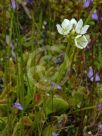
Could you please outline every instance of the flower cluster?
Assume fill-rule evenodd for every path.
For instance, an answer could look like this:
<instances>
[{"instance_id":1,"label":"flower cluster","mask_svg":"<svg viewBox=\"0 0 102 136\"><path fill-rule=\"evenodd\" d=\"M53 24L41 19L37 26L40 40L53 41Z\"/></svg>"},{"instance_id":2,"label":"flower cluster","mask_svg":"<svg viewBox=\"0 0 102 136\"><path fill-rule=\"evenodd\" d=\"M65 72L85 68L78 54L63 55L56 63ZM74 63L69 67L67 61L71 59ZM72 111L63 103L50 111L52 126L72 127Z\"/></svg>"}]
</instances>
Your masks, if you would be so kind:
<instances>
[{"instance_id":1,"label":"flower cluster","mask_svg":"<svg viewBox=\"0 0 102 136\"><path fill-rule=\"evenodd\" d=\"M82 49L86 47L89 41L89 36L86 35L87 31L89 27L89 25L84 25L83 27L83 20L81 19L77 22L73 17L71 20L65 19L64 20L61 25L57 24L56 26L59 33L62 35L66 36L70 34L74 37L74 42L76 47Z\"/></svg>"},{"instance_id":2,"label":"flower cluster","mask_svg":"<svg viewBox=\"0 0 102 136\"><path fill-rule=\"evenodd\" d=\"M96 10L93 11L95 12L92 12L91 18L96 21L102 20L101 19L98 14ZM89 7L93 4L94 0L85 0L85 1L83 5L84 8L88 8Z\"/></svg>"},{"instance_id":3,"label":"flower cluster","mask_svg":"<svg viewBox=\"0 0 102 136\"><path fill-rule=\"evenodd\" d=\"M91 82L95 81L96 82L100 81L100 77L98 72L96 73L94 73L94 71L92 67L90 67L88 71L87 75Z\"/></svg>"},{"instance_id":4,"label":"flower cluster","mask_svg":"<svg viewBox=\"0 0 102 136\"><path fill-rule=\"evenodd\" d=\"M59 91L62 87L61 86L56 84L55 82L51 82L52 88L51 86L51 90L58 89Z\"/></svg>"}]
</instances>

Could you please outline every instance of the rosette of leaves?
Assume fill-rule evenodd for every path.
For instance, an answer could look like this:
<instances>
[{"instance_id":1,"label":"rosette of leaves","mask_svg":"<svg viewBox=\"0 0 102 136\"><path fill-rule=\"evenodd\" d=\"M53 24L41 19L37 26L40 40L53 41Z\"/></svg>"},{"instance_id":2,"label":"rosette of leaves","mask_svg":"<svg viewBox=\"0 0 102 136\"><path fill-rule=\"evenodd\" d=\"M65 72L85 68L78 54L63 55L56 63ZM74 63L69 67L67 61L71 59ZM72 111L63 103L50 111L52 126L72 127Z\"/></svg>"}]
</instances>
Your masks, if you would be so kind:
<instances>
[{"instance_id":1,"label":"rosette of leaves","mask_svg":"<svg viewBox=\"0 0 102 136\"><path fill-rule=\"evenodd\" d=\"M57 56L58 56L62 53L64 52L65 48L64 46L45 46L47 47L38 48L33 51L29 56L27 64L27 74L29 82L32 86L36 86L38 88L42 90L50 90L52 86L51 83L52 82L56 82L60 83L63 78L64 78L64 74L66 73L67 68L70 63L70 61L66 58L68 57L65 57L66 61L64 64L63 62L60 64L56 64L56 62L54 61ZM62 73L60 72L65 72L63 73L59 78L59 73ZM63 68L63 71L62 70Z\"/></svg>"}]
</instances>

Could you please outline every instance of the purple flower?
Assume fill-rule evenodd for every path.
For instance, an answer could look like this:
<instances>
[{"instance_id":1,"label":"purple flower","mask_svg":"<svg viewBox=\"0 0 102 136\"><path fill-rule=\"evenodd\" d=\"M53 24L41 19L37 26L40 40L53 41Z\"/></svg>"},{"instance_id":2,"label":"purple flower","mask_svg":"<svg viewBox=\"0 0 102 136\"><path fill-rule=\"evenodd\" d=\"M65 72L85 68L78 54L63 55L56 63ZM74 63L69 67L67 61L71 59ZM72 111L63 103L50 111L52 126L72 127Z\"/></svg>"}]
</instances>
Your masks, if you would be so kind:
<instances>
[{"instance_id":1,"label":"purple flower","mask_svg":"<svg viewBox=\"0 0 102 136\"><path fill-rule=\"evenodd\" d=\"M102 125L101 123L98 127L99 134L102 134Z\"/></svg>"},{"instance_id":2,"label":"purple flower","mask_svg":"<svg viewBox=\"0 0 102 136\"><path fill-rule=\"evenodd\" d=\"M13 9L16 9L16 0L11 0L11 5Z\"/></svg>"},{"instance_id":3,"label":"purple flower","mask_svg":"<svg viewBox=\"0 0 102 136\"><path fill-rule=\"evenodd\" d=\"M101 102L97 104L98 109L101 110L102 110L102 102Z\"/></svg>"},{"instance_id":4,"label":"purple flower","mask_svg":"<svg viewBox=\"0 0 102 136\"><path fill-rule=\"evenodd\" d=\"M33 0L27 0L27 4L28 3L32 4Z\"/></svg>"},{"instance_id":5,"label":"purple flower","mask_svg":"<svg viewBox=\"0 0 102 136\"><path fill-rule=\"evenodd\" d=\"M92 19L96 21L100 20L99 19L99 17L96 11L95 10L93 14L92 12Z\"/></svg>"},{"instance_id":6,"label":"purple flower","mask_svg":"<svg viewBox=\"0 0 102 136\"><path fill-rule=\"evenodd\" d=\"M54 88L57 88L59 91L62 87L61 86L56 84L55 82L51 82L52 86L51 90L54 90Z\"/></svg>"},{"instance_id":7,"label":"purple flower","mask_svg":"<svg viewBox=\"0 0 102 136\"><path fill-rule=\"evenodd\" d=\"M95 79L96 83L98 81L100 81L100 77L98 73L97 72L94 76L94 72L92 68L93 67L90 67L87 74L88 78L93 82Z\"/></svg>"},{"instance_id":8,"label":"purple flower","mask_svg":"<svg viewBox=\"0 0 102 136\"><path fill-rule=\"evenodd\" d=\"M58 133L53 132L52 135L53 136L58 136Z\"/></svg>"},{"instance_id":9,"label":"purple flower","mask_svg":"<svg viewBox=\"0 0 102 136\"><path fill-rule=\"evenodd\" d=\"M55 86L56 85L55 82L51 82L52 86Z\"/></svg>"},{"instance_id":10,"label":"purple flower","mask_svg":"<svg viewBox=\"0 0 102 136\"><path fill-rule=\"evenodd\" d=\"M15 102L13 106L15 108L20 109L18 110L23 110L23 108L19 102Z\"/></svg>"},{"instance_id":11,"label":"purple flower","mask_svg":"<svg viewBox=\"0 0 102 136\"><path fill-rule=\"evenodd\" d=\"M88 8L93 2L93 0L85 0L84 5L83 4L84 8Z\"/></svg>"},{"instance_id":12,"label":"purple flower","mask_svg":"<svg viewBox=\"0 0 102 136\"><path fill-rule=\"evenodd\" d=\"M57 87L57 89L61 90L59 89L63 88L59 85Z\"/></svg>"}]
</instances>

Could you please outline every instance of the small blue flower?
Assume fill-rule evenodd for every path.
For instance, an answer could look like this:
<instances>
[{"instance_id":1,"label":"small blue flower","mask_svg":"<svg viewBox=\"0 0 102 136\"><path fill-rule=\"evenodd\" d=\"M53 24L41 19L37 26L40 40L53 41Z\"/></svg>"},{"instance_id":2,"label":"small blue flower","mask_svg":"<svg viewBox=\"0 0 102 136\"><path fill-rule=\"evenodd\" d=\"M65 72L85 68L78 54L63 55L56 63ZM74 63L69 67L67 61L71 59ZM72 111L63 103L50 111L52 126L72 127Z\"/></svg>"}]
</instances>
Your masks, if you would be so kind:
<instances>
[{"instance_id":1,"label":"small blue flower","mask_svg":"<svg viewBox=\"0 0 102 136\"><path fill-rule=\"evenodd\" d=\"M99 17L96 11L95 10L93 14L92 12L92 19L96 21L100 20L99 19Z\"/></svg>"},{"instance_id":2,"label":"small blue flower","mask_svg":"<svg viewBox=\"0 0 102 136\"><path fill-rule=\"evenodd\" d=\"M15 108L20 109L18 110L23 110L23 108L19 102L15 102L13 106Z\"/></svg>"},{"instance_id":3,"label":"small blue flower","mask_svg":"<svg viewBox=\"0 0 102 136\"><path fill-rule=\"evenodd\" d=\"M33 2L33 0L27 0L27 4L28 3L32 4Z\"/></svg>"},{"instance_id":4,"label":"small blue flower","mask_svg":"<svg viewBox=\"0 0 102 136\"><path fill-rule=\"evenodd\" d=\"M98 127L99 134L102 134L102 125L101 123Z\"/></svg>"},{"instance_id":5,"label":"small blue flower","mask_svg":"<svg viewBox=\"0 0 102 136\"><path fill-rule=\"evenodd\" d=\"M55 82L51 82L52 86L51 90L53 90L57 88L59 91L62 87L61 86L56 84Z\"/></svg>"},{"instance_id":6,"label":"small blue flower","mask_svg":"<svg viewBox=\"0 0 102 136\"><path fill-rule=\"evenodd\" d=\"M101 102L97 104L97 108L100 110L102 110L102 102Z\"/></svg>"},{"instance_id":7,"label":"small blue flower","mask_svg":"<svg viewBox=\"0 0 102 136\"><path fill-rule=\"evenodd\" d=\"M99 73L94 74L94 72L91 66L88 71L87 75L90 80L91 81L93 82L94 81L96 82L101 80L100 79Z\"/></svg>"},{"instance_id":8,"label":"small blue flower","mask_svg":"<svg viewBox=\"0 0 102 136\"><path fill-rule=\"evenodd\" d=\"M58 133L53 132L52 135L53 136L58 136Z\"/></svg>"},{"instance_id":9,"label":"small blue flower","mask_svg":"<svg viewBox=\"0 0 102 136\"><path fill-rule=\"evenodd\" d=\"M16 9L16 0L11 0L11 5L13 9Z\"/></svg>"},{"instance_id":10,"label":"small blue flower","mask_svg":"<svg viewBox=\"0 0 102 136\"><path fill-rule=\"evenodd\" d=\"M84 5L83 4L84 8L88 8L93 2L93 0L85 0Z\"/></svg>"},{"instance_id":11,"label":"small blue flower","mask_svg":"<svg viewBox=\"0 0 102 136\"><path fill-rule=\"evenodd\" d=\"M59 85L57 87L57 89L61 90L59 89L63 88Z\"/></svg>"},{"instance_id":12,"label":"small blue flower","mask_svg":"<svg viewBox=\"0 0 102 136\"><path fill-rule=\"evenodd\" d=\"M55 82L51 82L52 86L55 86L56 85Z\"/></svg>"}]
</instances>

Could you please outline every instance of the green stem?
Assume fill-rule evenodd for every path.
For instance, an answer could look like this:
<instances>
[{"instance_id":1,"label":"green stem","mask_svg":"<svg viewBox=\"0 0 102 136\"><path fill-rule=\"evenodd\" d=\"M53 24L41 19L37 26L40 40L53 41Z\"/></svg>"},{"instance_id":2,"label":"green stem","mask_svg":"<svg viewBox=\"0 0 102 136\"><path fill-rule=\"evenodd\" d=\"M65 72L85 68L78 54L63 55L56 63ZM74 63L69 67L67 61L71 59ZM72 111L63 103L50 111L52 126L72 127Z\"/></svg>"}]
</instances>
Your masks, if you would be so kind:
<instances>
[{"instance_id":1,"label":"green stem","mask_svg":"<svg viewBox=\"0 0 102 136\"><path fill-rule=\"evenodd\" d=\"M64 61L62 65L60 67L59 74L58 72L57 78L57 82L62 82L60 81L64 78L63 77L67 70L68 71L69 71L71 67L72 63L74 59L75 53L75 48L77 48L71 45L68 45L66 51Z\"/></svg>"}]
</instances>

